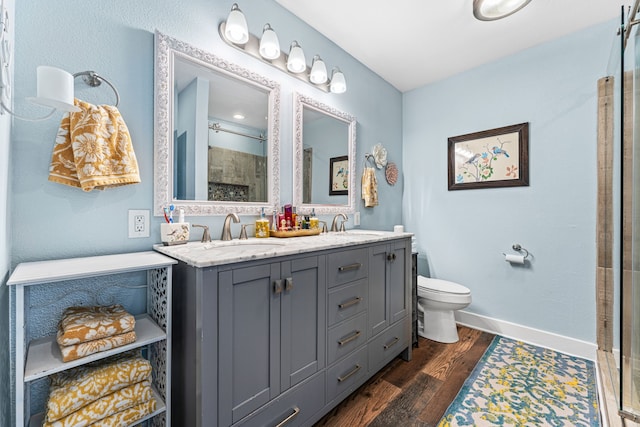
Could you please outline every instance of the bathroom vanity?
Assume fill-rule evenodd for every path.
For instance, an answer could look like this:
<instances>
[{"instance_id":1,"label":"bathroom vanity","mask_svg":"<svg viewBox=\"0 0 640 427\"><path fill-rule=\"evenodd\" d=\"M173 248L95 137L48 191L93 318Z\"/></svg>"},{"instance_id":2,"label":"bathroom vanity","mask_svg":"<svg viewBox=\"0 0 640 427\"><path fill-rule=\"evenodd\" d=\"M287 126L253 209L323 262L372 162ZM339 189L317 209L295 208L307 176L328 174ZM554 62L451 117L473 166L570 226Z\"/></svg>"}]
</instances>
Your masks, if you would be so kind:
<instances>
[{"instance_id":1,"label":"bathroom vanity","mask_svg":"<svg viewBox=\"0 0 640 427\"><path fill-rule=\"evenodd\" d=\"M312 425L399 354L407 361L411 356L411 234L361 230L285 239L273 238L226 242L195 243L179 246L156 246L155 249L180 261L174 268L173 289L172 416L175 425L208 426Z\"/></svg>"}]
</instances>

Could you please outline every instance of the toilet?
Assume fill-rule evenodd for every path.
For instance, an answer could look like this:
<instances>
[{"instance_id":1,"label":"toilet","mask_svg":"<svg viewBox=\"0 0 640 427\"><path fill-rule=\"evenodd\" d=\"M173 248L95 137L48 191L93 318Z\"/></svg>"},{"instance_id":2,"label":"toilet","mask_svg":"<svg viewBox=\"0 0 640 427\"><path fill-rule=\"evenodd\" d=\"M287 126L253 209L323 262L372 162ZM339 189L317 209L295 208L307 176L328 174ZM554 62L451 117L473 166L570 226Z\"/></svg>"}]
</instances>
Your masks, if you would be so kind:
<instances>
[{"instance_id":1,"label":"toilet","mask_svg":"<svg viewBox=\"0 0 640 427\"><path fill-rule=\"evenodd\" d=\"M471 293L469 289L459 284L444 280L418 276L418 334L425 338L444 343L453 343L459 341L454 314L454 311L467 307L471 302Z\"/></svg>"}]
</instances>

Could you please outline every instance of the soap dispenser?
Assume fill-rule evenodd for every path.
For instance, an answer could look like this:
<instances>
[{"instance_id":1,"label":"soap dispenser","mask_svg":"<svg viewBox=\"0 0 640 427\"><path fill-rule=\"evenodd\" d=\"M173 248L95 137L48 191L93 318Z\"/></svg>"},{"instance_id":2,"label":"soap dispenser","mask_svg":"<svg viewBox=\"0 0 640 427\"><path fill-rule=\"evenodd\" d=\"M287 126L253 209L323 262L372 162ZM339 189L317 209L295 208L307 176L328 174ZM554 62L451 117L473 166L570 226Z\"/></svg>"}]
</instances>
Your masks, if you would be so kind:
<instances>
[{"instance_id":1,"label":"soap dispenser","mask_svg":"<svg viewBox=\"0 0 640 427\"><path fill-rule=\"evenodd\" d=\"M269 220L265 217L264 208L261 208L261 216L257 221L256 219L255 230L256 230L255 234L257 238L266 238L270 236L269 227Z\"/></svg>"}]
</instances>

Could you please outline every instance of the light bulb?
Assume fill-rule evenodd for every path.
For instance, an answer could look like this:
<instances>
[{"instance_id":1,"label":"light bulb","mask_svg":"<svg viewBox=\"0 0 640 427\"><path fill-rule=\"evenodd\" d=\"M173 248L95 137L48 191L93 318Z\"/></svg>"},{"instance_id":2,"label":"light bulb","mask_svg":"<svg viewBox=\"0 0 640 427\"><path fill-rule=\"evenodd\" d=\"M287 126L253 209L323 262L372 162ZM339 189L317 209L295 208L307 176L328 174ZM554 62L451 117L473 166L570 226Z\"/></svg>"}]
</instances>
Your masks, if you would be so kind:
<instances>
[{"instance_id":1,"label":"light bulb","mask_svg":"<svg viewBox=\"0 0 640 427\"><path fill-rule=\"evenodd\" d=\"M227 19L225 26L225 37L232 42L238 44L245 44L249 39L248 27L246 19L236 3L234 3Z\"/></svg>"},{"instance_id":2,"label":"light bulb","mask_svg":"<svg viewBox=\"0 0 640 427\"><path fill-rule=\"evenodd\" d=\"M330 91L333 93L342 93L346 92L346 81L344 75L337 66L332 70L332 76L330 84Z\"/></svg>"},{"instance_id":3,"label":"light bulb","mask_svg":"<svg viewBox=\"0 0 640 427\"><path fill-rule=\"evenodd\" d=\"M317 84L321 84L326 83L327 79L327 73L326 66L324 62L319 55L315 55L313 59L312 66L309 78L312 83Z\"/></svg>"},{"instance_id":4,"label":"light bulb","mask_svg":"<svg viewBox=\"0 0 640 427\"><path fill-rule=\"evenodd\" d=\"M259 52L262 57L266 59L272 60L278 58L280 55L280 50L279 41L277 35L268 22L264 27L262 36L260 41Z\"/></svg>"},{"instance_id":5,"label":"light bulb","mask_svg":"<svg viewBox=\"0 0 640 427\"><path fill-rule=\"evenodd\" d=\"M287 64L287 68L290 72L295 73L300 73L306 70L306 60L302 49L297 42L298 41L293 41L291 45L288 59Z\"/></svg>"}]
</instances>

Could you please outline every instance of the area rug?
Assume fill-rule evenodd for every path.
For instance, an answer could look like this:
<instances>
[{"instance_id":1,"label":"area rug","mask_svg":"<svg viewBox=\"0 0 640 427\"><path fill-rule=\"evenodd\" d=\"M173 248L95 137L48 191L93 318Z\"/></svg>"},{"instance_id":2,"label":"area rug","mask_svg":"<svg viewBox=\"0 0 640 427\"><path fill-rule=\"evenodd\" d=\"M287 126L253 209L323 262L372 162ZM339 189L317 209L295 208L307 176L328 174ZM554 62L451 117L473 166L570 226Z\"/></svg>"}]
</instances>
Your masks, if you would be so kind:
<instances>
[{"instance_id":1,"label":"area rug","mask_svg":"<svg viewBox=\"0 0 640 427\"><path fill-rule=\"evenodd\" d=\"M498 336L496 336L451 404L440 421L437 427L462 426L600 426L600 421L596 391L594 362Z\"/></svg>"}]
</instances>

